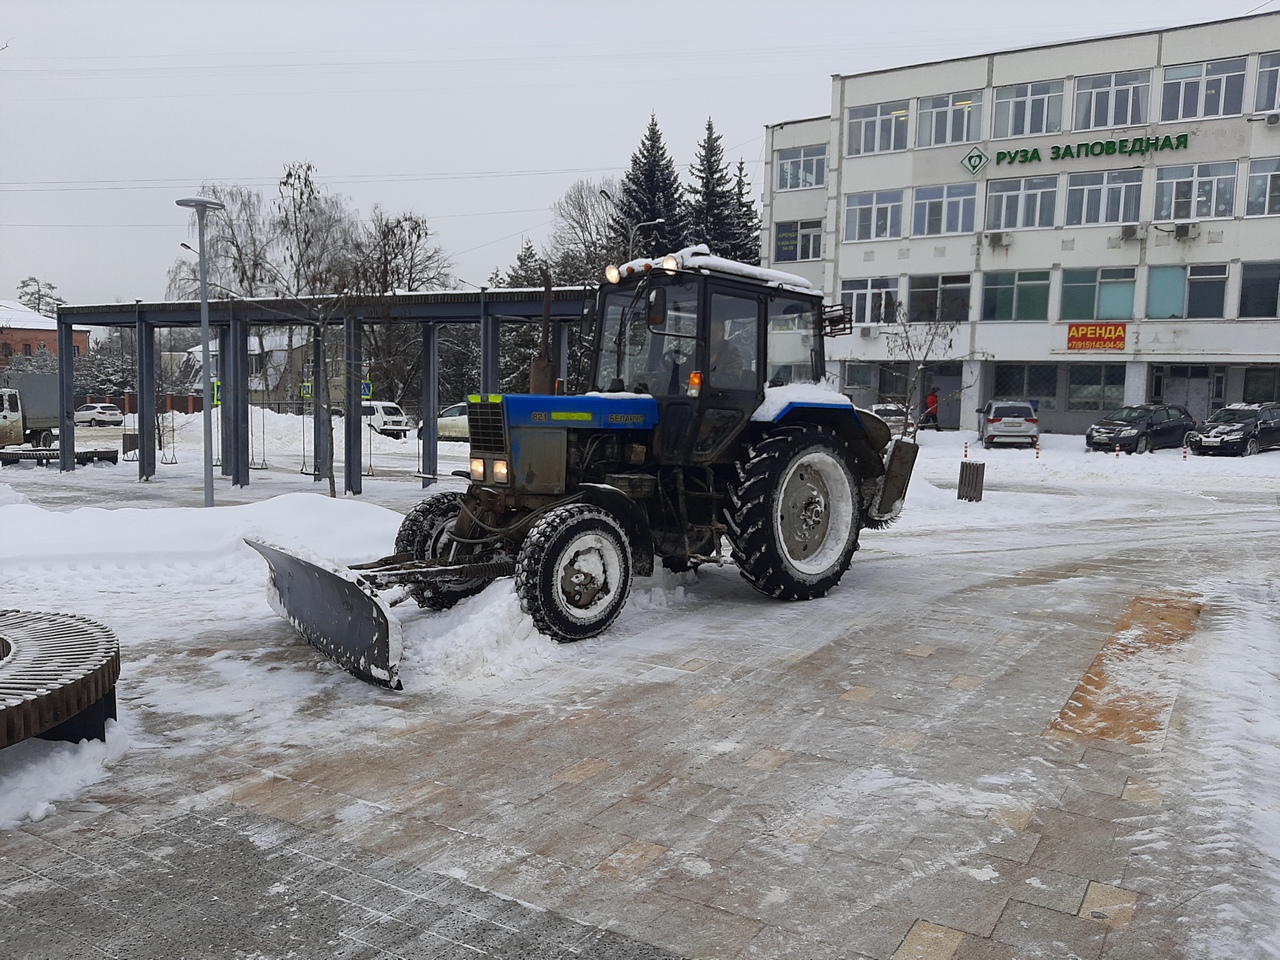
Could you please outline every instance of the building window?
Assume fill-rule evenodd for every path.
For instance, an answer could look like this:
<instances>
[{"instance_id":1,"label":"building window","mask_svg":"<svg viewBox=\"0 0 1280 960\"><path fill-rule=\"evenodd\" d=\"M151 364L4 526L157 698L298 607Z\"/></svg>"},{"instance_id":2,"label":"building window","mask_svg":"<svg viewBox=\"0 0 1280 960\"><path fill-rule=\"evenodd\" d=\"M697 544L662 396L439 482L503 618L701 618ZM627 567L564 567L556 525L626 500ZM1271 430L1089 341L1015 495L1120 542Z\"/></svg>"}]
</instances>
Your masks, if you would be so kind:
<instances>
[{"instance_id":1,"label":"building window","mask_svg":"<svg viewBox=\"0 0 1280 960\"><path fill-rule=\"evenodd\" d=\"M898 282L896 278L869 278L865 279L844 280L841 284L841 303L850 310L854 323L893 323L896 319Z\"/></svg>"},{"instance_id":2,"label":"building window","mask_svg":"<svg viewBox=\"0 0 1280 960\"><path fill-rule=\"evenodd\" d=\"M72 344L72 354L73 358L79 358L81 355L80 346Z\"/></svg>"},{"instance_id":3,"label":"building window","mask_svg":"<svg viewBox=\"0 0 1280 960\"><path fill-rule=\"evenodd\" d=\"M1021 227L1053 227L1058 176L1047 176L989 181L986 226L986 230L1000 230Z\"/></svg>"},{"instance_id":4,"label":"building window","mask_svg":"<svg viewBox=\"0 0 1280 960\"><path fill-rule=\"evenodd\" d=\"M913 236L927 236L974 232L974 227L977 186L974 182L941 186L919 187L914 190L913 217Z\"/></svg>"},{"instance_id":5,"label":"building window","mask_svg":"<svg viewBox=\"0 0 1280 960\"><path fill-rule=\"evenodd\" d=\"M851 241L896 238L902 237L903 190L894 190L847 195L844 240Z\"/></svg>"},{"instance_id":6,"label":"building window","mask_svg":"<svg viewBox=\"0 0 1280 960\"><path fill-rule=\"evenodd\" d=\"M1149 268L1147 316L1153 319L1222 318L1224 314L1227 268L1225 264L1189 266L1159 266Z\"/></svg>"},{"instance_id":7,"label":"building window","mask_svg":"<svg viewBox=\"0 0 1280 960\"><path fill-rule=\"evenodd\" d=\"M32 356L33 352L32 345L28 343L24 343L22 346L22 355L28 357Z\"/></svg>"},{"instance_id":8,"label":"building window","mask_svg":"<svg viewBox=\"0 0 1280 960\"><path fill-rule=\"evenodd\" d=\"M1259 63L1258 82L1255 103L1255 110L1262 112L1268 112L1280 109L1280 53L1272 53L1260 56Z\"/></svg>"},{"instance_id":9,"label":"building window","mask_svg":"<svg viewBox=\"0 0 1280 960\"><path fill-rule=\"evenodd\" d=\"M1125 368L1124 364L1069 364L1067 410L1109 411L1124 405Z\"/></svg>"},{"instance_id":10,"label":"building window","mask_svg":"<svg viewBox=\"0 0 1280 960\"><path fill-rule=\"evenodd\" d=\"M1062 128L1063 96L1064 83L1060 80L998 87L995 92L993 138L1006 138L1060 132Z\"/></svg>"},{"instance_id":11,"label":"building window","mask_svg":"<svg viewBox=\"0 0 1280 960\"><path fill-rule=\"evenodd\" d=\"M1133 319L1134 295L1136 268L1104 268L1100 269L1067 269L1063 271L1063 284L1060 319L1069 321L1086 320L1114 320L1125 321Z\"/></svg>"},{"instance_id":12,"label":"building window","mask_svg":"<svg viewBox=\"0 0 1280 960\"><path fill-rule=\"evenodd\" d=\"M874 365L851 361L843 361L843 381L845 391L854 391L871 390L874 386L876 368Z\"/></svg>"},{"instance_id":13,"label":"building window","mask_svg":"<svg viewBox=\"0 0 1280 960\"><path fill-rule=\"evenodd\" d=\"M847 112L847 153L851 156L905 150L907 146L908 116L908 101L896 101L882 104L849 108Z\"/></svg>"},{"instance_id":14,"label":"building window","mask_svg":"<svg viewBox=\"0 0 1280 960\"><path fill-rule=\"evenodd\" d=\"M948 326L969 321L971 285L971 276L967 274L914 276L909 279L908 316L911 322L935 322Z\"/></svg>"},{"instance_id":15,"label":"building window","mask_svg":"<svg viewBox=\"0 0 1280 960\"><path fill-rule=\"evenodd\" d=\"M1244 376L1243 401L1247 403L1263 403L1280 401L1280 378L1276 367L1261 367L1259 368L1245 368Z\"/></svg>"},{"instance_id":16,"label":"building window","mask_svg":"<svg viewBox=\"0 0 1280 960\"><path fill-rule=\"evenodd\" d=\"M1271 318L1280 317L1278 310L1280 303L1280 262L1264 262L1260 263L1243 263L1242 272L1239 317L1264 317Z\"/></svg>"},{"instance_id":17,"label":"building window","mask_svg":"<svg viewBox=\"0 0 1280 960\"><path fill-rule=\"evenodd\" d=\"M1097 75L1079 78L1076 82L1075 129L1116 128L1148 124L1148 105L1150 93L1150 70L1137 71Z\"/></svg>"},{"instance_id":18,"label":"building window","mask_svg":"<svg viewBox=\"0 0 1280 960\"><path fill-rule=\"evenodd\" d=\"M248 375L256 377L260 377L263 373L265 365L265 355L261 353L253 353L248 355Z\"/></svg>"},{"instance_id":19,"label":"building window","mask_svg":"<svg viewBox=\"0 0 1280 960\"><path fill-rule=\"evenodd\" d=\"M1246 216L1280 215L1280 157L1251 160L1248 170Z\"/></svg>"},{"instance_id":20,"label":"building window","mask_svg":"<svg viewBox=\"0 0 1280 960\"><path fill-rule=\"evenodd\" d=\"M982 320L1048 320L1048 310L1050 271L1038 271L994 272L984 274L983 311Z\"/></svg>"},{"instance_id":21,"label":"building window","mask_svg":"<svg viewBox=\"0 0 1280 960\"><path fill-rule=\"evenodd\" d=\"M1058 366L1053 364L996 363L994 373L994 396L1011 399L1035 399L1040 411L1056 410Z\"/></svg>"},{"instance_id":22,"label":"building window","mask_svg":"<svg viewBox=\"0 0 1280 960\"><path fill-rule=\"evenodd\" d=\"M981 140L982 90L940 96L920 98L916 147L925 147Z\"/></svg>"},{"instance_id":23,"label":"building window","mask_svg":"<svg viewBox=\"0 0 1280 960\"><path fill-rule=\"evenodd\" d=\"M1161 121L1172 121L1242 114L1246 59L1234 59L1164 68Z\"/></svg>"},{"instance_id":24,"label":"building window","mask_svg":"<svg viewBox=\"0 0 1280 960\"><path fill-rule=\"evenodd\" d=\"M9 358L13 356L13 348L11 344L7 343L0 344L0 354L5 358Z\"/></svg>"},{"instance_id":25,"label":"building window","mask_svg":"<svg viewBox=\"0 0 1280 960\"><path fill-rule=\"evenodd\" d=\"M821 259L822 220L818 220L781 222L775 225L775 262L783 262L813 260Z\"/></svg>"},{"instance_id":26,"label":"building window","mask_svg":"<svg viewBox=\"0 0 1280 960\"><path fill-rule=\"evenodd\" d=\"M1184 220L1198 218L1231 217L1234 212L1234 190L1236 179L1236 161L1214 163L1190 164L1158 168L1157 175L1154 221Z\"/></svg>"},{"instance_id":27,"label":"building window","mask_svg":"<svg viewBox=\"0 0 1280 960\"><path fill-rule=\"evenodd\" d=\"M778 171L777 190L782 191L824 186L825 182L826 144L781 150L779 151L777 161Z\"/></svg>"},{"instance_id":28,"label":"building window","mask_svg":"<svg viewBox=\"0 0 1280 960\"><path fill-rule=\"evenodd\" d=\"M910 384L910 371L909 364L904 361L894 363L885 363L880 366L879 387L879 400L906 404Z\"/></svg>"},{"instance_id":29,"label":"building window","mask_svg":"<svg viewBox=\"0 0 1280 960\"><path fill-rule=\"evenodd\" d=\"M1121 170L1117 171L1070 174L1067 181L1066 225L1113 224L1138 223L1140 210L1142 177L1142 170Z\"/></svg>"}]
</instances>

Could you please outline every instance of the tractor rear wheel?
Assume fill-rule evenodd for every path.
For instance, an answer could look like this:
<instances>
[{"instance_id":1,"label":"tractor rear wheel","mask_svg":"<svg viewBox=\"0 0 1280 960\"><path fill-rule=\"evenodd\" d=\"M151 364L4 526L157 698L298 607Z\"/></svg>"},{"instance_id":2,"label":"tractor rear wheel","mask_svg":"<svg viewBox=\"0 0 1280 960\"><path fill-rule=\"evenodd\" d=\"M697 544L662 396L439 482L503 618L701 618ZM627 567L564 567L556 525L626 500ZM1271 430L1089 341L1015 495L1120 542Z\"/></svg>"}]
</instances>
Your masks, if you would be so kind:
<instances>
[{"instance_id":1,"label":"tractor rear wheel","mask_svg":"<svg viewBox=\"0 0 1280 960\"><path fill-rule=\"evenodd\" d=\"M412 554L416 560L457 559L459 563L482 558L458 555L458 545L452 538L452 533L462 507L463 494L455 492L434 494L420 502L403 520L396 537L394 552L398 554ZM482 578L466 581L441 581L434 583L429 590L420 584L411 587L411 594L420 606L435 610L449 609L461 600L479 593L491 583L491 579Z\"/></svg>"},{"instance_id":2,"label":"tractor rear wheel","mask_svg":"<svg viewBox=\"0 0 1280 960\"><path fill-rule=\"evenodd\" d=\"M514 585L523 610L531 616L537 629L562 643L594 637L608 628L619 615L629 595L632 576L631 544L621 524L608 512L592 505L575 504L551 509L534 524L519 551Z\"/></svg>"},{"instance_id":3,"label":"tractor rear wheel","mask_svg":"<svg viewBox=\"0 0 1280 960\"><path fill-rule=\"evenodd\" d=\"M743 578L762 594L783 600L807 600L822 596L841 580L857 548L861 522L859 491L845 443L832 433L817 426L789 426L777 430L751 446L744 457L737 463L735 481L730 485L727 518L734 559Z\"/></svg>"}]
</instances>

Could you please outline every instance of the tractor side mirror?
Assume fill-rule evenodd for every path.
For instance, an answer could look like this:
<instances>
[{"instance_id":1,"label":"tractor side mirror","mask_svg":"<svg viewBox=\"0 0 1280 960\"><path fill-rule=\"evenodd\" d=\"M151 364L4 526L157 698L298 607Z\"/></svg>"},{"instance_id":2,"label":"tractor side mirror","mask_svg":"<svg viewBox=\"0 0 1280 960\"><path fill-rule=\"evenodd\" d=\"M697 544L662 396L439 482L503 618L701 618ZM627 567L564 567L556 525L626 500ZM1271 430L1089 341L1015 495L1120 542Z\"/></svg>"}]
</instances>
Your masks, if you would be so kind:
<instances>
[{"instance_id":1,"label":"tractor side mirror","mask_svg":"<svg viewBox=\"0 0 1280 960\"><path fill-rule=\"evenodd\" d=\"M646 324L650 328L658 327L665 324L666 318L666 291L664 287L657 287L650 290L647 302Z\"/></svg>"}]
</instances>

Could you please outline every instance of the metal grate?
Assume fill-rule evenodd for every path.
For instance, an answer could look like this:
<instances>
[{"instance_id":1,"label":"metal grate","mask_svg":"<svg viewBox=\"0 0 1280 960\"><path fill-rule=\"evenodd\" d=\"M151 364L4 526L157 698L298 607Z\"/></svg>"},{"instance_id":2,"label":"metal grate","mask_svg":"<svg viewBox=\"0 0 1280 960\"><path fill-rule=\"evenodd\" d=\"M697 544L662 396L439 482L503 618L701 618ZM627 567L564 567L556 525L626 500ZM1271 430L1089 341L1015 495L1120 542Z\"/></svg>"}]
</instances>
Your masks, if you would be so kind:
<instances>
[{"instance_id":1,"label":"metal grate","mask_svg":"<svg viewBox=\"0 0 1280 960\"><path fill-rule=\"evenodd\" d=\"M485 398L471 399L468 404L468 428L472 454L507 454L506 434L504 420L503 405L500 398L492 400Z\"/></svg>"}]
</instances>

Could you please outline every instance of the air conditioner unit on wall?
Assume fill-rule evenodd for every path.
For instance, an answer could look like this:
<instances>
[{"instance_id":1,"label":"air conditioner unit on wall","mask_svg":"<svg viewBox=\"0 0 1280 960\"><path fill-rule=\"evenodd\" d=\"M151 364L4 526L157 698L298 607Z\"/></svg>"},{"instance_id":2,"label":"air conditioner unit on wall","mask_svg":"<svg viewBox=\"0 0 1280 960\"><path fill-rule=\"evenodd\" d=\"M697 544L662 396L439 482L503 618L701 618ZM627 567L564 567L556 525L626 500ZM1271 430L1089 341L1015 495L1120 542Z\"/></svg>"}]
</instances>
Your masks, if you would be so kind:
<instances>
[{"instance_id":1,"label":"air conditioner unit on wall","mask_svg":"<svg viewBox=\"0 0 1280 960\"><path fill-rule=\"evenodd\" d=\"M1008 247L1012 239L1008 232L1000 231L987 233L987 239L991 248Z\"/></svg>"},{"instance_id":2,"label":"air conditioner unit on wall","mask_svg":"<svg viewBox=\"0 0 1280 960\"><path fill-rule=\"evenodd\" d=\"M1142 240L1147 238L1147 224L1126 224L1122 225L1120 235L1122 240L1127 241Z\"/></svg>"},{"instance_id":3,"label":"air conditioner unit on wall","mask_svg":"<svg viewBox=\"0 0 1280 960\"><path fill-rule=\"evenodd\" d=\"M1266 126L1280 126L1280 113L1271 113L1266 116Z\"/></svg>"},{"instance_id":4,"label":"air conditioner unit on wall","mask_svg":"<svg viewBox=\"0 0 1280 960\"><path fill-rule=\"evenodd\" d=\"M872 334L871 328L867 326L861 326L860 329L860 333L863 338L870 338Z\"/></svg>"},{"instance_id":5,"label":"air conditioner unit on wall","mask_svg":"<svg viewBox=\"0 0 1280 960\"><path fill-rule=\"evenodd\" d=\"M1192 240L1199 236L1199 224L1195 222L1184 222L1175 224L1174 229L1174 237L1178 240Z\"/></svg>"}]
</instances>

